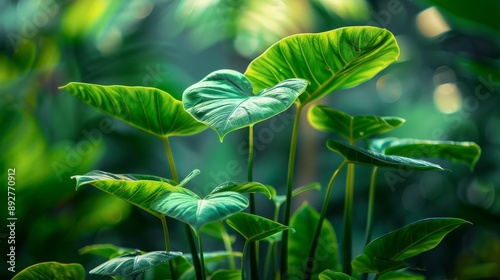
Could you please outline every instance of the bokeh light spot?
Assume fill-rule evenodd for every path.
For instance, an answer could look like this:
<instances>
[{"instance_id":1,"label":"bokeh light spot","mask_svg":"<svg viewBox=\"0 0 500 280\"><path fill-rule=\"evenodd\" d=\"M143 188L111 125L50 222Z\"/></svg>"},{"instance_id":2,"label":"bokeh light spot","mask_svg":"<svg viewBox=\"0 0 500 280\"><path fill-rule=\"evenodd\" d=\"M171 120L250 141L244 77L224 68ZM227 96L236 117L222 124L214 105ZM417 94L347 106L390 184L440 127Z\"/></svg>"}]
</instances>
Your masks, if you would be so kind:
<instances>
[{"instance_id":1,"label":"bokeh light spot","mask_svg":"<svg viewBox=\"0 0 500 280\"><path fill-rule=\"evenodd\" d=\"M448 114L453 113L457 111L461 108L462 104L462 99L460 91L456 84L452 83L445 83L437 86L434 92L434 102L437 109L443 113Z\"/></svg>"},{"instance_id":2,"label":"bokeh light spot","mask_svg":"<svg viewBox=\"0 0 500 280\"><path fill-rule=\"evenodd\" d=\"M439 11L435 7L431 7L419 13L416 18L416 23L419 31L425 36L430 38L434 38L451 29L444 19Z\"/></svg>"},{"instance_id":3,"label":"bokeh light spot","mask_svg":"<svg viewBox=\"0 0 500 280\"><path fill-rule=\"evenodd\" d=\"M381 77L377 80L376 87L379 98L383 101L387 103L393 103L397 101L401 98L402 94L402 86L400 80L396 77L392 75L388 74Z\"/></svg>"}]
</instances>

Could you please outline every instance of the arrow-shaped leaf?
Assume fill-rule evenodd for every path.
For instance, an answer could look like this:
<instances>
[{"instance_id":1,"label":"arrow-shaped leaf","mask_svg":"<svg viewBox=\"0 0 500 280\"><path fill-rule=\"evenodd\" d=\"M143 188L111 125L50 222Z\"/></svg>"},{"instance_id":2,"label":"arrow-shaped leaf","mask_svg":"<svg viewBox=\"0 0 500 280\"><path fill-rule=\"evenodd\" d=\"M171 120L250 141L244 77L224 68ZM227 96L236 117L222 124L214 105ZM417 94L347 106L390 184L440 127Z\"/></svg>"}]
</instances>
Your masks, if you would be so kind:
<instances>
[{"instance_id":1,"label":"arrow-shaped leaf","mask_svg":"<svg viewBox=\"0 0 500 280\"><path fill-rule=\"evenodd\" d=\"M199 82L187 88L183 94L183 100L184 108L195 118L201 122L206 124L215 130L219 136L221 142L226 134L232 131L249 126L272 117L284 111L290 107L307 86L307 81L299 79L290 79L277 82L265 89L261 89L259 93L254 96L252 85L244 75L234 70L219 70L211 73Z\"/></svg>"},{"instance_id":2,"label":"arrow-shaped leaf","mask_svg":"<svg viewBox=\"0 0 500 280\"><path fill-rule=\"evenodd\" d=\"M367 115L351 116L338 110L322 105L315 105L310 108L308 112L308 119L311 125L315 128L322 131L333 131L338 133L347 140L351 139L355 141L373 136L373 135L385 133L403 124L406 120L396 117L383 117Z\"/></svg>"},{"instance_id":3,"label":"arrow-shaped leaf","mask_svg":"<svg viewBox=\"0 0 500 280\"><path fill-rule=\"evenodd\" d=\"M191 226L198 232L202 226L211 222L224 219L248 207L248 199L243 195L239 193L231 191L212 193L203 198L203 199L191 191L182 193L166 191L155 200L152 207L155 211L187 223Z\"/></svg>"},{"instance_id":4,"label":"arrow-shaped leaf","mask_svg":"<svg viewBox=\"0 0 500 280\"><path fill-rule=\"evenodd\" d=\"M335 140L329 139L327 142L327 147L331 150L341 155L350 163L367 165L390 168L397 168L404 167L423 170L443 170L439 165L422 160L418 160L410 158L398 156L392 156L386 155L349 145Z\"/></svg>"},{"instance_id":5,"label":"arrow-shaped leaf","mask_svg":"<svg viewBox=\"0 0 500 280\"><path fill-rule=\"evenodd\" d=\"M437 246L446 235L461 225L470 222L456 218L431 218L421 220L410 224L404 227L384 235L374 240L367 245L361 255L355 258L352 262L353 269L358 272L367 273L376 273L388 271L387 261L401 261L432 249ZM393 265L393 269L400 269L397 266ZM386 260L382 262L379 260Z\"/></svg>"},{"instance_id":6,"label":"arrow-shaped leaf","mask_svg":"<svg viewBox=\"0 0 500 280\"><path fill-rule=\"evenodd\" d=\"M98 266L90 271L89 274L107 275L112 276L127 277L135 275L155 266L173 259L182 255L181 252L154 251L141 255L139 251L135 254L129 254L114 258Z\"/></svg>"},{"instance_id":7,"label":"arrow-shaped leaf","mask_svg":"<svg viewBox=\"0 0 500 280\"><path fill-rule=\"evenodd\" d=\"M245 238L247 242L251 242L258 241L277 233L286 230L294 229L279 223L263 217L257 215L246 213L239 213L234 215L226 220L227 224L237 231Z\"/></svg>"},{"instance_id":8,"label":"arrow-shaped leaf","mask_svg":"<svg viewBox=\"0 0 500 280\"><path fill-rule=\"evenodd\" d=\"M399 48L393 35L386 29L368 26L347 27L316 34L299 34L290 36L279 41L270 47L261 55L251 62L244 74L254 86L254 90L258 92L288 78L299 78L307 80L311 83L305 92L299 96L297 102L304 105L320 98L336 90L353 87L370 79L383 69L395 61L399 55Z\"/></svg>"},{"instance_id":9,"label":"arrow-shaped leaf","mask_svg":"<svg viewBox=\"0 0 500 280\"><path fill-rule=\"evenodd\" d=\"M182 102L176 99L166 92L155 88L122 86L117 85L107 86L83 83L72 82L59 88L67 91L87 104L148 133L161 138L166 138L170 136L182 136L194 134L206 129L205 125L195 120L183 109Z\"/></svg>"},{"instance_id":10,"label":"arrow-shaped leaf","mask_svg":"<svg viewBox=\"0 0 500 280\"><path fill-rule=\"evenodd\" d=\"M82 175L71 176L77 180L77 189L84 185L90 184L103 191L126 201L158 217L164 216L162 214L152 209L151 205L155 198L162 192L168 190L171 192L191 192L183 187L175 187L176 183L174 181L155 176L149 175L123 174L114 174L97 170L95 170Z\"/></svg>"},{"instance_id":11,"label":"arrow-shaped leaf","mask_svg":"<svg viewBox=\"0 0 500 280\"><path fill-rule=\"evenodd\" d=\"M211 193L215 193L227 191L232 191L242 193L261 193L265 195L270 199L274 196L273 195L272 191L269 187L257 182L230 181L221 184L214 189Z\"/></svg>"},{"instance_id":12,"label":"arrow-shaped leaf","mask_svg":"<svg viewBox=\"0 0 500 280\"><path fill-rule=\"evenodd\" d=\"M467 164L472 169L473 169L481 154L481 149L476 143L472 142L437 141L403 138L394 138L389 138L376 139L371 142L372 149L378 152L388 155L395 155L416 158L442 158L451 160L453 162L461 162Z\"/></svg>"}]
</instances>

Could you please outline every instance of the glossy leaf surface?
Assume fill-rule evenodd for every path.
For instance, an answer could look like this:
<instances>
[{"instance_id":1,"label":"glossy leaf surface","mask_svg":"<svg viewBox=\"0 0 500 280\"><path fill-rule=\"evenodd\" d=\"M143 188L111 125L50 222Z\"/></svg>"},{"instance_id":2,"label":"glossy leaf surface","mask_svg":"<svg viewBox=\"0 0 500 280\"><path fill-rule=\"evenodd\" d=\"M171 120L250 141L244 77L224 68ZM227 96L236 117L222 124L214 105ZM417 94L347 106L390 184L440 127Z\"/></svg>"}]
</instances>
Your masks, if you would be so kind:
<instances>
[{"instance_id":1,"label":"glossy leaf surface","mask_svg":"<svg viewBox=\"0 0 500 280\"><path fill-rule=\"evenodd\" d=\"M361 255L355 258L352 262L353 269L358 272L369 273L378 273L387 271L387 261L401 261L432 249L437 246L446 235L461 225L469 222L456 218L432 218L421 220L413 223L377 238L368 244ZM384 260L384 262L377 262L377 260ZM394 269L400 269L398 268L394 266Z\"/></svg>"},{"instance_id":2,"label":"glossy leaf surface","mask_svg":"<svg viewBox=\"0 0 500 280\"><path fill-rule=\"evenodd\" d=\"M93 245L85 246L78 251L80 255L86 254L90 254L100 256L109 259L111 259L118 256L135 252L135 249L129 248L119 247L112 244L97 244Z\"/></svg>"},{"instance_id":3,"label":"glossy leaf surface","mask_svg":"<svg viewBox=\"0 0 500 280\"><path fill-rule=\"evenodd\" d=\"M356 280L356 278L354 278L348 275L341 272L336 272L332 270L325 270L319 274L319 280Z\"/></svg>"},{"instance_id":4,"label":"glossy leaf surface","mask_svg":"<svg viewBox=\"0 0 500 280\"><path fill-rule=\"evenodd\" d=\"M410 158L398 156L392 156L386 155L361 148L348 145L348 144L330 139L327 142L327 148L339 154L351 163L375 166L389 168L399 168L403 167L424 170L443 170L439 165L422 160L418 160Z\"/></svg>"},{"instance_id":5,"label":"glossy leaf surface","mask_svg":"<svg viewBox=\"0 0 500 280\"><path fill-rule=\"evenodd\" d=\"M108 114L148 133L161 138L165 138L171 136L182 136L195 134L205 129L207 127L196 120L183 109L182 102L176 99L166 92L155 88L122 86L115 85L111 86L105 86L92 84L72 82L60 88L68 92L85 103Z\"/></svg>"},{"instance_id":6,"label":"glossy leaf surface","mask_svg":"<svg viewBox=\"0 0 500 280\"><path fill-rule=\"evenodd\" d=\"M290 225L297 231L289 236L288 260L289 276L301 277L302 273L303 264L306 263L309 257L309 252L313 241L313 237L319 220L320 214L308 204L305 203L292 215ZM312 279L316 279L321 272L327 269L340 269L338 255L338 245L335 232L330 222L324 219L315 253L315 262L311 273Z\"/></svg>"},{"instance_id":7,"label":"glossy leaf surface","mask_svg":"<svg viewBox=\"0 0 500 280\"><path fill-rule=\"evenodd\" d=\"M272 117L284 111L290 107L307 86L307 81L299 79L285 79L276 82L254 95L252 85L244 75L234 70L219 70L211 73L199 82L187 88L183 94L183 102L185 110L198 120L214 129L218 134L221 142L226 134L232 131L249 126Z\"/></svg>"},{"instance_id":8,"label":"glossy leaf surface","mask_svg":"<svg viewBox=\"0 0 500 280\"><path fill-rule=\"evenodd\" d=\"M304 93L299 96L298 103L306 104L318 99L336 90L353 87L370 79L383 69L395 61L399 55L399 48L393 35L385 29L368 26L360 27L345 27L321 33L311 34L299 34L290 36L279 41L266 50L263 54L252 61L244 74L254 86L255 92L272 86L279 82L289 78L300 78L311 82Z\"/></svg>"},{"instance_id":9,"label":"glossy leaf surface","mask_svg":"<svg viewBox=\"0 0 500 280\"><path fill-rule=\"evenodd\" d=\"M74 280L85 280L85 271L82 265L74 263L72 264L66 264L55 262L44 262L32 265L24 269L14 276L11 280L24 280L28 279L47 280L65 280L69 279Z\"/></svg>"},{"instance_id":10,"label":"glossy leaf surface","mask_svg":"<svg viewBox=\"0 0 500 280\"><path fill-rule=\"evenodd\" d=\"M351 116L338 110L322 105L315 105L310 108L307 116L310 124L316 129L321 131L336 132L346 139L353 139L354 141L370 137L374 135L385 133L403 124L405 120L398 117L384 117L364 115L356 116Z\"/></svg>"},{"instance_id":11,"label":"glossy leaf surface","mask_svg":"<svg viewBox=\"0 0 500 280\"><path fill-rule=\"evenodd\" d=\"M271 199L273 195L272 191L269 187L257 182L250 182L234 181L230 181L221 184L214 189L211 193L216 193L226 191L232 191L242 193L261 193L265 195L270 199Z\"/></svg>"},{"instance_id":12,"label":"glossy leaf surface","mask_svg":"<svg viewBox=\"0 0 500 280\"><path fill-rule=\"evenodd\" d=\"M212 274L211 280L240 280L241 278L241 270L219 270Z\"/></svg>"},{"instance_id":13,"label":"glossy leaf surface","mask_svg":"<svg viewBox=\"0 0 500 280\"><path fill-rule=\"evenodd\" d=\"M271 220L257 215L246 213L238 213L227 219L226 221L228 224L230 226L238 232L249 242L258 241L282 231L287 230L294 229Z\"/></svg>"},{"instance_id":14,"label":"glossy leaf surface","mask_svg":"<svg viewBox=\"0 0 500 280\"><path fill-rule=\"evenodd\" d=\"M451 160L453 162L459 162L467 164L472 169L473 169L481 154L481 149L476 143L470 142L440 141L435 141L415 139L405 138L390 138L376 139L372 141L372 149L381 153L388 155L395 155L414 158L442 158Z\"/></svg>"},{"instance_id":15,"label":"glossy leaf surface","mask_svg":"<svg viewBox=\"0 0 500 280\"><path fill-rule=\"evenodd\" d=\"M105 275L114 276L127 277L135 275L155 266L173 259L182 255L182 253L178 252L155 251L144 254L140 254L140 252L133 254L129 254L114 258L96 267L89 272L91 274Z\"/></svg>"}]
</instances>

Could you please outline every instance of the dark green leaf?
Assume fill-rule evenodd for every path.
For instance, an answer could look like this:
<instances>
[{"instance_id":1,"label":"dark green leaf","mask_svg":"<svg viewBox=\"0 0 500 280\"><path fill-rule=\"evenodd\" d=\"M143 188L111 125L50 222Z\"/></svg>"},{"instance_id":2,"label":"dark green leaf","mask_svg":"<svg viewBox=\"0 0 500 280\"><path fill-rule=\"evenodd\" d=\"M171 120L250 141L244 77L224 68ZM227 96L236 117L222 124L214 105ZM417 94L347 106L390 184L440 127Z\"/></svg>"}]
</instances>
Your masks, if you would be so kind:
<instances>
[{"instance_id":1,"label":"dark green leaf","mask_svg":"<svg viewBox=\"0 0 500 280\"><path fill-rule=\"evenodd\" d=\"M341 272L337 272L330 270L325 270L319 274L319 280L356 280L356 278L354 278L348 275Z\"/></svg>"},{"instance_id":2,"label":"dark green leaf","mask_svg":"<svg viewBox=\"0 0 500 280\"><path fill-rule=\"evenodd\" d=\"M377 238L368 244L361 255L355 258L352 262L353 269L358 272L366 273L375 272L373 273L385 272L387 268L386 262L383 263L378 260L395 261L401 261L432 249L438 245L447 234L461 225L469 222L456 218L432 218L421 220L410 224L404 227Z\"/></svg>"},{"instance_id":3,"label":"dark green leaf","mask_svg":"<svg viewBox=\"0 0 500 280\"><path fill-rule=\"evenodd\" d=\"M183 94L183 100L184 108L195 118L201 122L206 124L215 130L218 134L221 142L226 134L232 131L249 126L272 117L284 111L290 107L298 96L304 91L307 86L307 81L299 79L290 79L277 82L265 89L261 89L257 96L252 93L252 85L243 74L233 70L219 70L211 73L199 82L187 88Z\"/></svg>"},{"instance_id":4,"label":"dark green leaf","mask_svg":"<svg viewBox=\"0 0 500 280\"><path fill-rule=\"evenodd\" d=\"M352 139L354 141L370 137L374 135L388 132L397 127L403 124L406 120L396 117L383 117L366 115L356 116L351 116L338 110L322 105L315 105L310 108L308 112L308 119L310 124L315 128L322 131L330 131L339 133L343 137L348 140Z\"/></svg>"},{"instance_id":5,"label":"dark green leaf","mask_svg":"<svg viewBox=\"0 0 500 280\"><path fill-rule=\"evenodd\" d=\"M215 272L210 279L213 280L240 280L241 278L241 270L219 270Z\"/></svg>"},{"instance_id":6,"label":"dark green leaf","mask_svg":"<svg viewBox=\"0 0 500 280\"><path fill-rule=\"evenodd\" d=\"M55 262L44 262L32 265L24 269L14 276L11 280L29 280L33 279L40 280L81 280L85 279L85 271L82 265L73 263L74 264L66 264Z\"/></svg>"},{"instance_id":7,"label":"dark green leaf","mask_svg":"<svg viewBox=\"0 0 500 280\"><path fill-rule=\"evenodd\" d=\"M83 175L71 176L77 180L77 189L84 185L89 184L105 192L120 198L160 218L163 215L150 207L155 198L162 192L168 190L171 192L181 192L192 193L185 188L173 186L174 181L155 176L147 175L115 174L104 172L105 171L94 170Z\"/></svg>"},{"instance_id":8,"label":"dark green leaf","mask_svg":"<svg viewBox=\"0 0 500 280\"><path fill-rule=\"evenodd\" d=\"M161 138L166 138L170 136L182 136L195 134L205 129L205 125L195 120L183 109L182 102L176 99L169 94L161 90L155 88L122 86L106 86L91 84L72 82L59 88L67 91L87 104L148 133Z\"/></svg>"},{"instance_id":9,"label":"dark green leaf","mask_svg":"<svg viewBox=\"0 0 500 280\"><path fill-rule=\"evenodd\" d=\"M397 270L399 271L391 271L383 274L378 277L379 280L425 280L425 278L423 275L417 274L402 270Z\"/></svg>"},{"instance_id":10,"label":"dark green leaf","mask_svg":"<svg viewBox=\"0 0 500 280\"><path fill-rule=\"evenodd\" d=\"M289 236L288 258L289 276L292 277L302 278L305 269L305 265L308 264L309 252L312 244L313 238L319 219L320 214L305 202L291 217L290 225L297 231ZM322 226L312 268L312 279L316 279L321 272L327 269L340 269L338 257L338 251L336 235L332 226L329 221L325 219Z\"/></svg>"},{"instance_id":11,"label":"dark green leaf","mask_svg":"<svg viewBox=\"0 0 500 280\"><path fill-rule=\"evenodd\" d=\"M470 142L438 141L421 140L417 139L401 138L384 138L374 140L371 142L373 150L388 155L395 155L414 158L442 158L451 160L453 162L461 162L467 164L472 170L479 159L481 153L481 149L476 143Z\"/></svg>"},{"instance_id":12,"label":"dark green leaf","mask_svg":"<svg viewBox=\"0 0 500 280\"><path fill-rule=\"evenodd\" d=\"M135 249L129 248L119 247L112 244L95 244L97 245L92 245L86 246L80 249L79 252L80 255L87 254L91 254L103 257L109 259L122 255L135 252Z\"/></svg>"},{"instance_id":13,"label":"dark green leaf","mask_svg":"<svg viewBox=\"0 0 500 280\"><path fill-rule=\"evenodd\" d=\"M331 150L341 155L346 160L351 163L367 165L390 168L399 168L403 167L424 170L443 170L439 165L422 160L418 160L410 158L398 156L391 156L348 145L344 143L330 139L327 142L327 147Z\"/></svg>"},{"instance_id":14,"label":"dark green leaf","mask_svg":"<svg viewBox=\"0 0 500 280\"><path fill-rule=\"evenodd\" d=\"M292 228L260 216L247 213L238 213L227 219L227 224L237 231L249 242L258 241L265 238L282 231L292 229Z\"/></svg>"},{"instance_id":15,"label":"dark green leaf","mask_svg":"<svg viewBox=\"0 0 500 280\"><path fill-rule=\"evenodd\" d=\"M157 198L152 205L153 210L179 220L188 224L194 228L198 232L203 225L219 220L224 219L248 207L248 199L243 195L239 193L230 191L214 193L208 195L202 199L197 195L191 191L182 193L166 191Z\"/></svg>"},{"instance_id":16,"label":"dark green leaf","mask_svg":"<svg viewBox=\"0 0 500 280\"><path fill-rule=\"evenodd\" d=\"M155 251L140 255L140 252L136 254L129 254L114 258L96 267L89 272L91 274L105 275L114 276L127 277L138 274L148 269L182 255L182 253L178 252Z\"/></svg>"},{"instance_id":17,"label":"dark green leaf","mask_svg":"<svg viewBox=\"0 0 500 280\"><path fill-rule=\"evenodd\" d=\"M227 262L229 258L242 258L242 252L233 252L229 253L226 251L215 251L213 252L204 252L205 269L209 272L215 268L218 267ZM194 268L195 267L191 266L187 269L183 270L182 275L177 279L182 280L189 280L196 279L196 273ZM192 262L192 258L190 254L184 255L189 262ZM177 260L181 258L175 259Z\"/></svg>"},{"instance_id":18,"label":"dark green leaf","mask_svg":"<svg viewBox=\"0 0 500 280\"><path fill-rule=\"evenodd\" d=\"M279 82L289 78L299 78L308 80L310 84L304 93L300 95L297 102L304 105L320 98L336 90L353 87L370 79L383 69L395 61L399 55L399 48L393 35L386 29L368 26L360 27L347 27L316 34L299 34L290 36L281 40L270 47L265 52L250 63L245 75L254 86L254 91L258 91L272 86Z\"/></svg>"},{"instance_id":19,"label":"dark green leaf","mask_svg":"<svg viewBox=\"0 0 500 280\"><path fill-rule=\"evenodd\" d=\"M271 189L267 186L257 182L250 182L234 181L230 181L221 184L214 189L211 193L216 193L226 191L232 191L242 193L261 193L265 195L270 199L272 198L273 194Z\"/></svg>"}]
</instances>

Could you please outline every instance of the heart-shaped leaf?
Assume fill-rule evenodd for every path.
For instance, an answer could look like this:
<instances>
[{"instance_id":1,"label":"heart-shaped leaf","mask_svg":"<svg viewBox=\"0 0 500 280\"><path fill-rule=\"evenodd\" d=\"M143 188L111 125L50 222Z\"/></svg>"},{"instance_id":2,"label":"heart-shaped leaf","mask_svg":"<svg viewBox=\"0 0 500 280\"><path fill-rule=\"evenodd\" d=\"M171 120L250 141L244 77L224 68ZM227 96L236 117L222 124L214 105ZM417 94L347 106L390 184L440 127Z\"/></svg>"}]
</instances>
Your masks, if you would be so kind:
<instances>
[{"instance_id":1,"label":"heart-shaped leaf","mask_svg":"<svg viewBox=\"0 0 500 280\"><path fill-rule=\"evenodd\" d=\"M348 275L341 272L337 272L330 270L327 269L320 273L318 279L321 280L356 280L356 278L354 278Z\"/></svg>"},{"instance_id":2,"label":"heart-shaped leaf","mask_svg":"<svg viewBox=\"0 0 500 280\"><path fill-rule=\"evenodd\" d=\"M288 78L299 78L307 80L311 83L304 93L300 95L297 102L304 105L320 98L336 90L353 87L370 79L383 69L395 61L399 55L399 48L393 35L386 29L368 26L347 27L316 34L299 34L290 36L279 41L266 50L263 54L251 62L244 74L254 86L254 90L258 92Z\"/></svg>"},{"instance_id":3,"label":"heart-shaped leaf","mask_svg":"<svg viewBox=\"0 0 500 280\"><path fill-rule=\"evenodd\" d=\"M315 128L322 131L333 131L338 133L346 139L355 141L373 136L373 135L385 133L403 124L406 120L396 117L383 117L366 115L352 116L338 110L322 105L315 105L310 108L308 112L308 119L311 125Z\"/></svg>"},{"instance_id":4,"label":"heart-shaped leaf","mask_svg":"<svg viewBox=\"0 0 500 280\"><path fill-rule=\"evenodd\" d=\"M192 118L183 108L182 102L176 99L166 92L155 88L143 87L117 86L119 85L107 86L83 83L72 82L59 88L67 91L87 104L148 133L161 138L166 138L170 136L183 136L195 134L204 130L206 126Z\"/></svg>"},{"instance_id":5,"label":"heart-shaped leaf","mask_svg":"<svg viewBox=\"0 0 500 280\"><path fill-rule=\"evenodd\" d=\"M97 170L95 170L82 175L71 176L77 180L77 189L84 185L90 184L105 192L120 198L150 213L155 216L159 217L164 216L150 207L155 198L163 191L168 190L171 192L191 192L183 187L175 187L176 183L174 181L151 175L123 174L114 174Z\"/></svg>"},{"instance_id":6,"label":"heart-shaped leaf","mask_svg":"<svg viewBox=\"0 0 500 280\"><path fill-rule=\"evenodd\" d=\"M90 271L89 274L107 275L112 276L127 277L135 275L155 266L173 259L182 255L182 252L176 252L156 251L143 254L139 252L133 254L129 254L114 258L98 266Z\"/></svg>"},{"instance_id":7,"label":"heart-shaped leaf","mask_svg":"<svg viewBox=\"0 0 500 280\"><path fill-rule=\"evenodd\" d=\"M227 219L227 224L237 231L249 242L259 241L260 240L282 231L287 230L294 229L290 227L283 225L279 223L257 215L246 213L238 213Z\"/></svg>"},{"instance_id":8,"label":"heart-shaped leaf","mask_svg":"<svg viewBox=\"0 0 500 280\"><path fill-rule=\"evenodd\" d=\"M91 254L103 257L109 259L111 259L118 256L135 252L137 250L130 248L125 248L116 246L112 244L97 244L93 245L85 246L78 251L80 255L87 254Z\"/></svg>"},{"instance_id":9,"label":"heart-shaped leaf","mask_svg":"<svg viewBox=\"0 0 500 280\"><path fill-rule=\"evenodd\" d=\"M461 225L469 222L462 219L454 218L432 218L425 219L409 224L404 227L384 235L374 240L367 245L361 255L355 258L352 262L352 266L355 271L365 273L377 273L387 271L387 261L401 261L432 249L437 246L446 235ZM386 260L382 262L376 260ZM398 269L396 265L394 269Z\"/></svg>"},{"instance_id":10,"label":"heart-shaped leaf","mask_svg":"<svg viewBox=\"0 0 500 280\"><path fill-rule=\"evenodd\" d=\"M372 149L378 152L388 155L395 155L416 158L442 158L451 160L453 162L459 162L467 164L472 170L479 159L481 153L481 149L476 143L470 142L438 141L434 141L404 138L394 138L390 138L376 139L370 142Z\"/></svg>"},{"instance_id":11,"label":"heart-shaped leaf","mask_svg":"<svg viewBox=\"0 0 500 280\"><path fill-rule=\"evenodd\" d=\"M199 82L187 88L183 94L183 102L185 110L195 118L201 122L206 124L215 130L219 136L221 142L226 134L232 131L249 126L272 117L284 111L290 107L307 86L307 81L299 79L284 79L276 82L269 86L269 88L261 89L259 93L254 96L252 85L244 75L234 70L219 70L209 74Z\"/></svg>"},{"instance_id":12,"label":"heart-shaped leaf","mask_svg":"<svg viewBox=\"0 0 500 280\"><path fill-rule=\"evenodd\" d=\"M212 193L201 199L198 195L188 190L185 192L173 192L167 191L160 195L152 204L152 208L156 211L191 225L197 233L202 226L211 222L224 219L248 207L248 199L243 195L239 193L231 191Z\"/></svg>"},{"instance_id":13,"label":"heart-shaped leaf","mask_svg":"<svg viewBox=\"0 0 500 280\"><path fill-rule=\"evenodd\" d=\"M274 196L273 195L272 191L269 187L257 182L250 182L234 181L230 181L221 184L214 189L211 193L215 193L227 191L232 191L242 193L261 193L265 195L270 199Z\"/></svg>"},{"instance_id":14,"label":"heart-shaped leaf","mask_svg":"<svg viewBox=\"0 0 500 280\"><path fill-rule=\"evenodd\" d=\"M350 163L367 165L390 168L399 168L403 167L422 170L443 170L439 165L422 160L418 160L410 158L398 156L391 156L382 154L361 148L356 147L330 139L327 142L327 148L341 155Z\"/></svg>"},{"instance_id":15,"label":"heart-shaped leaf","mask_svg":"<svg viewBox=\"0 0 500 280\"><path fill-rule=\"evenodd\" d=\"M307 262L313 241L313 237L320 217L319 213L306 203L305 203L292 215L290 225L296 230L295 234L289 236L288 258L289 276L301 277L304 273L303 268L303 264ZM336 270L340 269L338 255L337 241L335 232L330 222L324 219L314 257L315 261L311 272L311 279L317 279L318 275L326 269L332 269Z\"/></svg>"},{"instance_id":16,"label":"heart-shaped leaf","mask_svg":"<svg viewBox=\"0 0 500 280\"><path fill-rule=\"evenodd\" d=\"M82 265L74 263L70 264L66 264L55 262L44 262L32 265L24 269L14 276L11 280L23 280L27 279L48 280L70 279L75 280L85 280L85 271Z\"/></svg>"}]
</instances>

